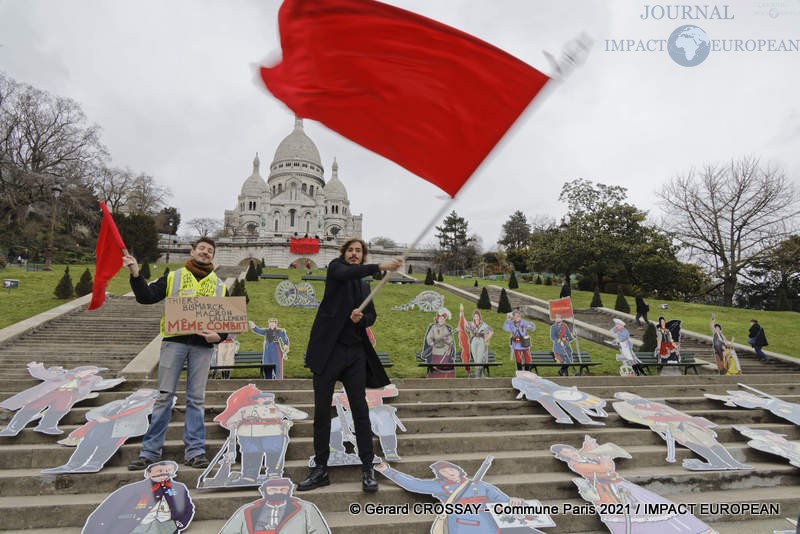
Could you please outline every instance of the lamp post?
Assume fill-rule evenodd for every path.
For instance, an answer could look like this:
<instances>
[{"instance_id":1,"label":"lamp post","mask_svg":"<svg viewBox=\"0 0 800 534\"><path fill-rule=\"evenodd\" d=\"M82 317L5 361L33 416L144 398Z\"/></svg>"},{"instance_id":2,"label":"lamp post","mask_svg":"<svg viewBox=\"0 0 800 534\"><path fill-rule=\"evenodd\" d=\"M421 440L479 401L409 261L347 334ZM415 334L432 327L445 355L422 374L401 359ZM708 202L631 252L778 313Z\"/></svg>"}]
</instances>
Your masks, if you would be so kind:
<instances>
[{"instance_id":1,"label":"lamp post","mask_svg":"<svg viewBox=\"0 0 800 534\"><path fill-rule=\"evenodd\" d=\"M57 203L62 191L62 187L59 179L54 179L51 186L51 190L53 201L52 200L51 218L48 239L47 254L43 268L43 270L48 271L52 270L53 248L54 231L55 227L57 208Z\"/></svg>"}]
</instances>

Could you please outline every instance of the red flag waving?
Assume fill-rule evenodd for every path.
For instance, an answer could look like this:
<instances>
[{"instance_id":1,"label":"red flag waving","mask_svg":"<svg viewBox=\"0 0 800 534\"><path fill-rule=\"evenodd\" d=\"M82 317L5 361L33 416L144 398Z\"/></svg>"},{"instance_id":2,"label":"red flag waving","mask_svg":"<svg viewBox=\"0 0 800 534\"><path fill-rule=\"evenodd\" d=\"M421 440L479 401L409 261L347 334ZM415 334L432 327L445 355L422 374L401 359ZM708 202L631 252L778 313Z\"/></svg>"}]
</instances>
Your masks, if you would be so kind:
<instances>
[{"instance_id":1,"label":"red flag waving","mask_svg":"<svg viewBox=\"0 0 800 534\"><path fill-rule=\"evenodd\" d=\"M464 364L469 363L470 359L470 352L469 337L466 328L466 321L464 315L463 305L459 305L459 314L458 333L459 343L462 350L461 359ZM471 372L469 366L465 366L465 370L467 373Z\"/></svg>"},{"instance_id":2,"label":"red flag waving","mask_svg":"<svg viewBox=\"0 0 800 534\"><path fill-rule=\"evenodd\" d=\"M96 268L91 302L88 307L89 311L102 306L105 300L105 291L109 280L117 274L122 266L122 251L126 248L115 223L109 211L104 202L100 202L100 206L103 212L96 250Z\"/></svg>"},{"instance_id":3,"label":"red flag waving","mask_svg":"<svg viewBox=\"0 0 800 534\"><path fill-rule=\"evenodd\" d=\"M314 119L355 142L395 162L454 196L548 80L547 76L507 53L475 37L430 19L373 0L285 0L278 14L283 58L282 63L261 70L261 76L269 91L299 116Z\"/></svg>"}]
</instances>

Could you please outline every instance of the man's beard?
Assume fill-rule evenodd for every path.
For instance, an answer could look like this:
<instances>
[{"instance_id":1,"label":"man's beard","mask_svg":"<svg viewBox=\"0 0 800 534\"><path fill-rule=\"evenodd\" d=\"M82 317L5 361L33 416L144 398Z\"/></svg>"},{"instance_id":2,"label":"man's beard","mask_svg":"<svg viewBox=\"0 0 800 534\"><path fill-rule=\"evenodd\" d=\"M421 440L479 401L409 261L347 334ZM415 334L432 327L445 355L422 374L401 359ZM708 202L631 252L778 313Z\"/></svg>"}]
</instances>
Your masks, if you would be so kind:
<instances>
[{"instance_id":1,"label":"man's beard","mask_svg":"<svg viewBox=\"0 0 800 534\"><path fill-rule=\"evenodd\" d=\"M272 505L276 505L285 504L289 500L290 496L287 494L273 494L266 497L267 502Z\"/></svg>"}]
</instances>

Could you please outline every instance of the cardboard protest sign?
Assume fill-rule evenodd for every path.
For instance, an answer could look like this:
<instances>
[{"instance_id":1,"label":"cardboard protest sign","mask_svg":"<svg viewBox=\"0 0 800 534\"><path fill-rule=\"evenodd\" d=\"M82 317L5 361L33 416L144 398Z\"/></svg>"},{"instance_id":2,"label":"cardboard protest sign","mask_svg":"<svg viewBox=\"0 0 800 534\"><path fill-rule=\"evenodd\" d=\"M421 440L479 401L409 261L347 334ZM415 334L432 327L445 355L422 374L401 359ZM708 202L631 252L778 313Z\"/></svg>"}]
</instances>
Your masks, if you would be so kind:
<instances>
[{"instance_id":1,"label":"cardboard protest sign","mask_svg":"<svg viewBox=\"0 0 800 534\"><path fill-rule=\"evenodd\" d=\"M165 299L165 315L164 332L169 335L195 334L205 331L231 333L245 332L249 330L247 318L245 297L169 297Z\"/></svg>"}]
</instances>

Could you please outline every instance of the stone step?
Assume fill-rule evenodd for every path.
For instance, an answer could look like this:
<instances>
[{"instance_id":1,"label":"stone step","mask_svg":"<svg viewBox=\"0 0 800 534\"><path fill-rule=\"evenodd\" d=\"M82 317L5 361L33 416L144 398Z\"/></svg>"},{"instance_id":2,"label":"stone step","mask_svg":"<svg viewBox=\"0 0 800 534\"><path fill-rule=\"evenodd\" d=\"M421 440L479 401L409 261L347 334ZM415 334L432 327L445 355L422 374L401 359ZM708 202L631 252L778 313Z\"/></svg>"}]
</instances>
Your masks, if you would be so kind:
<instances>
[{"instance_id":1,"label":"stone step","mask_svg":"<svg viewBox=\"0 0 800 534\"><path fill-rule=\"evenodd\" d=\"M478 429L482 431L493 431L533 429L547 429L555 433L565 429L583 428L588 431L592 430L593 426L565 425L558 423L542 408L537 408L531 403L530 412L499 415L466 416L456 415L441 417L401 417L408 432L398 432L401 438L423 433L469 432ZM716 410L685 410L689 415L707 418L720 425L747 425L762 424L777 425L786 424L786 420L778 417L765 410L743 410L724 407ZM45 444L54 443L60 438L33 431L32 423L16 437L0 437L0 444ZM296 421L291 431L291 437L311 437L313 433L313 420ZM167 439L181 439L183 431L183 418L176 417L184 411L176 412L167 430ZM208 418L205 425L207 438L225 439L228 435L228 431ZM613 410L607 418L597 418L608 427L619 427L627 425ZM59 426L64 432L64 437L81 425L63 424Z\"/></svg>"},{"instance_id":2,"label":"stone step","mask_svg":"<svg viewBox=\"0 0 800 534\"><path fill-rule=\"evenodd\" d=\"M636 446L656 446L665 447L662 439L645 427L625 427L621 428L605 427L559 429L557 433L549 429L486 431L410 434L399 434L398 439L398 449L403 456L439 454L443 456L464 452L549 450L550 445L558 442L579 445L588 432L600 442L611 441L625 448ZM19 444L6 442L0 450L0 469L28 468L41 469L64 464L72 453L72 448L39 443ZM733 451L737 447L741 449L739 454L750 455L742 436L728 424L716 428L717 440ZM286 453L286 460L307 460L313 453L312 437L293 437ZM748 424L753 428L764 428L786 435L788 440L797 440L800 436L800 429L794 425L762 424ZM181 458L184 450L182 440L166 440L164 447L164 457ZM140 446L138 441L123 445L119 453L121 461L125 464L137 457ZM222 447L225 437L208 438L206 443L210 456Z\"/></svg>"},{"instance_id":3,"label":"stone step","mask_svg":"<svg viewBox=\"0 0 800 534\"><path fill-rule=\"evenodd\" d=\"M336 531L361 532L373 532L378 528L387 529L391 532L424 532L431 527L432 516L423 514L369 516L365 512L354 516L347 511L354 502L362 507L368 503L396 504L433 502L429 497L407 492L382 478L379 494L368 495L361 493L359 482L332 482L331 486L302 494L301 498L315 503L323 513L329 525ZM5 497L0 507L6 529L35 529L57 527L78 527L107 494L103 493L55 494L46 500L25 497ZM740 513L727 504L743 502L767 507L778 505L780 515L799 511L798 500L779 487L775 488L761 488L755 496L750 488L705 492L701 494L683 492L668 497L676 503L694 503L707 509L707 514L697 513L700 518L709 522L734 520L764 519L764 515ZM189 489L196 508L195 521L225 521L240 505L257 499L257 494L252 490L216 492ZM602 524L595 515L570 515L562 513L554 517L559 532L580 532L602 529ZM509 495L535 499L537 496L514 491L526 489L524 479L533 479L536 475L519 475L506 477L487 477L487 481L496 485ZM541 499L544 504L552 505L563 512L566 503L577 509L585 503L577 498ZM747 523L742 523L743 528L747 529Z\"/></svg>"}]
</instances>

